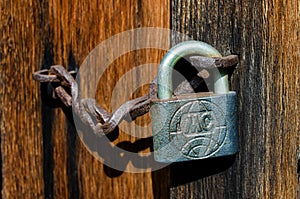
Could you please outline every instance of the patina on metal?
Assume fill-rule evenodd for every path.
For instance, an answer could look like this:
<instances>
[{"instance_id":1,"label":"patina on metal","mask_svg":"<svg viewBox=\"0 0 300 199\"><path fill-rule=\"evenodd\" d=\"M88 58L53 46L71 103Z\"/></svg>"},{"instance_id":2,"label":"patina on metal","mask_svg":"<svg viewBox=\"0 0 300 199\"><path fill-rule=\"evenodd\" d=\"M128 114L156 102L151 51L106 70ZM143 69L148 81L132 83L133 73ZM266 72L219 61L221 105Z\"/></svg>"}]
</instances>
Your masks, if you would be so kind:
<instances>
[{"instance_id":1,"label":"patina on metal","mask_svg":"<svg viewBox=\"0 0 300 199\"><path fill-rule=\"evenodd\" d=\"M160 65L158 77L158 99L153 99L150 110L152 122L154 149L154 158L160 162L173 162L193 160L230 155L235 154L238 150L238 145L236 113L236 92L229 91L228 80L228 76L225 69L213 71L214 79L214 92L189 94L180 96L176 96L172 95L172 72L175 65L180 59L188 55L195 55L221 57L220 53L214 48L206 43L194 41L187 41L179 44L170 49L163 59ZM205 62L206 66L213 65L210 58L198 58L192 57L193 62ZM218 63L226 66L222 61Z\"/></svg>"},{"instance_id":2,"label":"patina on metal","mask_svg":"<svg viewBox=\"0 0 300 199\"><path fill-rule=\"evenodd\" d=\"M161 61L158 73L158 85L160 89L158 91L158 99L167 99L171 98L172 94L172 72L175 65L180 59L188 55L196 54L201 56L212 57L221 57L221 54L214 48L208 44L198 41L188 41L180 43L171 49L170 49ZM214 74L215 84L214 82L215 93L226 93L229 91L228 80L228 75L222 70L221 70Z\"/></svg>"},{"instance_id":3,"label":"patina on metal","mask_svg":"<svg viewBox=\"0 0 300 199\"><path fill-rule=\"evenodd\" d=\"M53 93L49 97L48 101L59 99L66 108L73 108L73 111L82 122L93 130L95 134L101 136L106 135L112 132L122 120L132 121L141 116L149 112L150 108L150 103L152 99L157 98L157 81L156 77L151 83L149 93L138 98L128 101L122 105L112 114L107 111L97 103L95 99L78 99L78 86L76 80L75 82L76 71L67 71L63 66L55 65L47 69L39 70L32 75L34 79L42 83L47 83L52 87ZM238 62L238 55L231 55L231 56L216 58L210 58L199 56L189 57L194 67L200 70L204 69L219 68L232 68L236 66ZM207 74L203 72L199 72L189 81L186 80L181 83L174 92L175 96L194 92L198 87L202 87L205 83L203 79L208 78Z\"/></svg>"}]
</instances>

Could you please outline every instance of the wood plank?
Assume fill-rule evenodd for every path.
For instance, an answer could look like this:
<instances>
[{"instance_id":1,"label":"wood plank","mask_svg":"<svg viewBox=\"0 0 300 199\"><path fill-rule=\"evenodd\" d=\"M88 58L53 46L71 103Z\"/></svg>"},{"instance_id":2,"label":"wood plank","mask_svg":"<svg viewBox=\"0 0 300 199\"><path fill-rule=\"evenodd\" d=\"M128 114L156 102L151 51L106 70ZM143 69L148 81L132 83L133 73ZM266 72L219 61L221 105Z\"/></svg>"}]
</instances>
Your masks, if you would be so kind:
<instances>
[{"instance_id":1,"label":"wood plank","mask_svg":"<svg viewBox=\"0 0 300 199\"><path fill-rule=\"evenodd\" d=\"M240 63L233 75L231 81L232 89L237 91L239 108L239 121L240 151L235 158L210 160L202 161L193 165L175 165L171 172L172 181L171 198L297 198L298 181L297 174L297 147L299 143L299 102L298 98L299 86L299 68L297 64L299 57L299 26L299 2L265 1L236 0L214 1L181 1L172 1L172 29L182 32L196 39L210 43L218 49L223 55L236 54L240 55ZM178 169L191 171L183 174L182 178L175 176Z\"/></svg>"},{"instance_id":2,"label":"wood plank","mask_svg":"<svg viewBox=\"0 0 300 199\"><path fill-rule=\"evenodd\" d=\"M49 32L54 32L53 37L53 48L58 50L54 53L54 57L62 59L56 59L55 63L67 64L66 60L73 56L76 66L79 66L91 50L95 47L102 41L120 32L130 29L145 26L153 26L168 27L169 12L165 9L169 7L167 1L142 1L130 0L128 1L91 1L83 3L79 1L74 1L70 4L60 5L58 0L49 3L50 10L49 21L55 21L51 25L52 30ZM74 176L73 180L69 179L69 186L74 184L73 193L71 189L68 193L80 198L116 198L120 197L131 198L135 197L146 198L150 198L154 197L151 177L152 173L138 174L123 173L117 172L118 176L110 175L105 171L106 167L90 154L80 141L71 137L74 140L72 145L75 149L68 147L69 152L75 150L72 157L67 157L75 159L76 166L73 165L73 169L69 168L70 173L61 176L71 175L78 172L78 176ZM111 93L113 86L124 73L140 63L143 63L143 59L147 59L145 52L138 52L139 55L131 53L114 62L118 70L108 70L106 81L100 83L100 90L97 91L97 99L107 110L111 111L110 103ZM67 184L56 180L54 183L54 193L59 197L63 195L58 193L57 189L68 189ZM158 62L161 58L163 54L159 51L154 51L150 54L154 62ZM117 142L128 140L134 142L134 140L125 134L121 134ZM60 169L66 168L66 164L61 163L57 167L57 173L53 176L59 176ZM62 139L58 134L53 138L60 143L65 143L67 139ZM158 11L156 5L163 5ZM155 75L156 70L150 72ZM145 90L137 95L142 95ZM61 152L66 152L62 147ZM154 13L163 13L158 15ZM146 116L144 120L148 120Z\"/></svg>"},{"instance_id":3,"label":"wood plank","mask_svg":"<svg viewBox=\"0 0 300 199\"><path fill-rule=\"evenodd\" d=\"M43 23L40 17L43 11L43 6L35 1L27 1L26 3L22 1L0 1L0 7L1 11L0 18L0 28L1 32L0 37L0 55L1 59L0 70L0 110L1 118L0 122L1 140L2 180L2 198L39 198L44 196L42 139L41 108L37 82L32 81L31 74L40 67L43 54L43 47L41 44L44 38L42 32Z\"/></svg>"},{"instance_id":4,"label":"wood plank","mask_svg":"<svg viewBox=\"0 0 300 199\"><path fill-rule=\"evenodd\" d=\"M133 174L120 172L99 163L96 158L91 155L81 143L78 143L78 171L80 198L98 198L102 197L109 198L154 198L167 196L168 192L168 178L166 183L159 183L158 172L150 173L139 173ZM107 21L115 22L106 24L106 31L110 31L108 36L128 29L147 26L151 26L168 27L169 16L168 1L114 1L114 5L106 6L105 13L98 18L107 17ZM113 110L111 102L113 89L118 80L127 72L140 64L151 63L158 63L165 52L157 50L148 50L140 50L123 55L110 65L98 84L97 95L97 101L109 111ZM120 130L118 139L114 141L114 144L119 146L125 143L130 143L131 149L139 146L131 144L136 142L137 139L127 134L126 130ZM147 87L136 92L129 86L124 86L123 91L117 95L118 103L124 103L124 93L134 93L135 96L140 96L147 92ZM142 125L149 123L149 116L145 116L136 121ZM149 65L145 70L149 71L149 75L153 75L157 73L157 68L154 69ZM122 13L122 17L111 13ZM137 133L134 129L130 129L130 133ZM108 32L104 32L104 36L107 36Z\"/></svg>"},{"instance_id":5,"label":"wood plank","mask_svg":"<svg viewBox=\"0 0 300 199\"><path fill-rule=\"evenodd\" d=\"M3 185L2 194L3 198L35 198L39 197L52 198L114 198L118 197L133 198L152 198L169 193L167 183L162 184L158 183L162 171L140 174L120 173L116 176L109 175L102 164L88 152L79 139L70 119L70 112L66 110L62 111L56 103L50 100L47 92L48 84L42 84L39 90L39 84L31 79L31 74L41 68L48 68L54 64L60 64L70 69L79 67L89 52L101 42L120 32L134 28L147 26L154 27L169 27L169 4L167 0L142 1L138 0L114 1L102 1L98 0L78 1L45 0L40 2L26 1L0 1L1 12L1 49L0 88L1 104L1 149L3 164ZM142 50L124 55L118 60L113 63L118 70L108 70L106 81L100 85L103 89L98 91L97 100L111 112L110 102L112 87L125 72L140 64L151 62L158 63L165 51L151 49L153 50ZM128 141L133 142L137 139L120 132L120 137L116 142ZM148 91L146 85L137 91L133 91L135 96L140 96ZM149 124L149 115L139 119L137 123L144 125ZM157 70L148 65L147 70L150 76L156 74Z\"/></svg>"}]
</instances>

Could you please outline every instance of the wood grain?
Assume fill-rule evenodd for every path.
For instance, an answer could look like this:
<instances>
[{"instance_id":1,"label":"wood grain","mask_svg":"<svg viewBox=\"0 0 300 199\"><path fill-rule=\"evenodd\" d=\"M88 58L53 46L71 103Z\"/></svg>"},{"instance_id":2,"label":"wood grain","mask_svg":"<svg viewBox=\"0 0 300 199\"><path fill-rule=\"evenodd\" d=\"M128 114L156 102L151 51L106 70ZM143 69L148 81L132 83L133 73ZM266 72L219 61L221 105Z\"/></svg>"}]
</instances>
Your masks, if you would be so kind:
<instances>
[{"instance_id":1,"label":"wood grain","mask_svg":"<svg viewBox=\"0 0 300 199\"><path fill-rule=\"evenodd\" d=\"M44 84L40 85L31 78L31 74L35 71L42 68L48 68L53 64L60 64L70 69L79 67L89 52L101 42L122 31L145 26L156 27L169 27L169 2L165 0L151 0L102 1L98 0L78 1L43 0L38 2L32 1L13 1L5 0L0 2L1 14L0 28L1 32L1 63L0 74L1 143L2 171L3 180L2 185L2 198L9 198L151 198L168 195L167 184L158 184L157 172L140 174L120 173L116 176L109 176L102 164L88 152L79 139L71 120L71 113L67 110L62 111L56 102L50 101L47 91L48 85ZM113 87L121 76L135 66L150 62L158 63L165 51L150 49L126 54L114 62L117 69L109 69L104 81L97 93L97 100L111 112L110 100ZM134 142L136 139L121 132L119 138L115 143L125 141ZM132 91L135 96L140 96L147 92L147 85L136 91ZM147 125L149 121L149 115L138 120L141 125ZM157 69L152 69L149 64L147 70L150 76L157 73Z\"/></svg>"},{"instance_id":2,"label":"wood grain","mask_svg":"<svg viewBox=\"0 0 300 199\"><path fill-rule=\"evenodd\" d=\"M33 9L42 5L34 1L22 2L24 1L1 1L0 4L1 13L0 18L0 28L1 32L0 37L0 55L1 59L0 76L0 85L1 135L2 184L2 198L38 198L43 196L44 187L43 184L43 163L42 142L41 107L41 103L39 99L38 84L31 79L31 75L38 67L41 63L43 48L40 44L43 40L42 29L43 23L40 18L43 8L37 10Z\"/></svg>"},{"instance_id":3,"label":"wood grain","mask_svg":"<svg viewBox=\"0 0 300 199\"><path fill-rule=\"evenodd\" d=\"M166 0L150 0L102 1L98 0L78 1L45 0L41 1L16 1L2 0L0 4L0 117L2 178L1 182L2 198L240 198L299 198L299 185L297 175L297 151L299 144L299 69L297 65L299 58L299 1L262 0L226 0L220 1L198 0L190 1L182 0L170 2ZM169 27L170 19L172 29L188 35L195 39L204 41L213 45L224 55L239 54L240 64L233 74L231 80L232 89L238 91L240 151L236 156L184 163L174 164L167 168L152 173L134 174L120 172L107 168L88 152L79 139L71 120L71 113L58 107L57 103L49 100L46 84L40 85L32 79L32 72L42 68L47 68L53 64L60 64L72 69L79 67L89 52L101 42L120 32L134 28L148 26ZM137 65L153 62L157 64L164 54L164 50L145 49L123 55L113 62L99 84L96 100L110 112L113 108L110 103L113 87L123 75ZM132 144L137 139L120 130L120 137L112 143L117 144L126 141ZM139 96L147 92L148 85L144 85L136 90L131 90L125 86L124 92L132 92L134 97ZM150 116L144 116L135 123L139 125L148 125ZM156 74L157 70L149 66L145 68L150 75ZM182 38L173 38L172 43L178 42Z\"/></svg>"},{"instance_id":4,"label":"wood grain","mask_svg":"<svg viewBox=\"0 0 300 199\"><path fill-rule=\"evenodd\" d=\"M205 172L212 171L207 167L217 164L221 165L225 162L232 161L228 168L220 166L210 175L198 175L198 178L188 178L189 172L182 178L177 178L175 172L180 168L181 170L197 168L191 165L174 166L171 172L172 184L175 184L171 190L171 198L298 198L297 191L298 187L297 170L297 147L299 143L299 102L298 98L299 88L299 68L297 64L299 57L299 20L299 2L276 1L250 1L246 0L204 1L172 1L172 28L187 34L195 39L207 42L215 46L223 55L236 54L240 55L240 64L231 78L232 89L237 91L239 108L239 123L240 151L235 160L229 159L211 160L199 162ZM196 172L189 175L197 175Z\"/></svg>"}]
</instances>

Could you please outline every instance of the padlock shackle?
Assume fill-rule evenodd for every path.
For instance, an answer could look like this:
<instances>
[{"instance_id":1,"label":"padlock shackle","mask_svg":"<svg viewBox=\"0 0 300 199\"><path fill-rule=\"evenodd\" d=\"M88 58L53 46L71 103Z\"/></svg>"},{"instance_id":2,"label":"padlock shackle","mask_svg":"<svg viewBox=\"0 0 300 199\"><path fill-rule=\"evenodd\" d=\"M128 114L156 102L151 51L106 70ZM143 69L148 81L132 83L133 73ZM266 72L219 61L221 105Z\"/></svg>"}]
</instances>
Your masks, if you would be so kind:
<instances>
[{"instance_id":1,"label":"padlock shackle","mask_svg":"<svg viewBox=\"0 0 300 199\"><path fill-rule=\"evenodd\" d=\"M170 49L167 53L163 58L160 64L158 75L158 99L170 99L172 96L172 75L173 69L175 65L179 60L185 56L190 55L197 55L209 57L220 57L222 56L215 48L208 44L200 41L186 41L181 43L180 43ZM218 94L223 93L229 93L228 79L228 75L222 71L217 70L214 74L214 92Z\"/></svg>"}]
</instances>

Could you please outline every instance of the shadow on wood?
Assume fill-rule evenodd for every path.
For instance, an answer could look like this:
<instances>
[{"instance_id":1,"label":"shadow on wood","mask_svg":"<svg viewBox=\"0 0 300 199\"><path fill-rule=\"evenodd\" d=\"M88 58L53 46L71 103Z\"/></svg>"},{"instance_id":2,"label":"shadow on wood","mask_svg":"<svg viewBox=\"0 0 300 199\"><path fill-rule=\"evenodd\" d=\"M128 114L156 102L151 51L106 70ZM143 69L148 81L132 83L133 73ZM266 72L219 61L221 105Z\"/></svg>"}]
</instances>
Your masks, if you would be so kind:
<instances>
[{"instance_id":1,"label":"shadow on wood","mask_svg":"<svg viewBox=\"0 0 300 199\"><path fill-rule=\"evenodd\" d=\"M130 153L133 153L138 154L138 152L142 151L148 148L151 148L151 152L153 147L152 140L152 138L151 137L149 138L145 138L137 140L136 141L132 143L129 141L122 141L115 145L116 149L120 149ZM117 177L121 175L124 171L122 171L117 170L110 167L105 164L104 165L104 170L107 176L112 177ZM146 168L150 165L147 165L147 159L151 157L145 156L145 161L135 161L132 159L127 159L127 163L127 164L124 165L124 169L125 171L126 166L129 162L130 160L134 166L138 168ZM126 159L123 155L122 157L119 158ZM139 156L142 160L144 158L140 156ZM116 159L115 161L117 162L120 160Z\"/></svg>"},{"instance_id":2,"label":"shadow on wood","mask_svg":"<svg viewBox=\"0 0 300 199\"><path fill-rule=\"evenodd\" d=\"M197 160L184 162L180 162L171 164L170 167L171 182L172 182L171 186L174 187L195 181L213 175L217 174L226 170L234 163L236 156L237 155L232 155L230 156L226 156L222 157L205 159L201 160Z\"/></svg>"}]
</instances>

